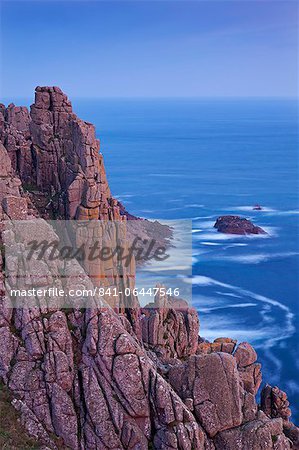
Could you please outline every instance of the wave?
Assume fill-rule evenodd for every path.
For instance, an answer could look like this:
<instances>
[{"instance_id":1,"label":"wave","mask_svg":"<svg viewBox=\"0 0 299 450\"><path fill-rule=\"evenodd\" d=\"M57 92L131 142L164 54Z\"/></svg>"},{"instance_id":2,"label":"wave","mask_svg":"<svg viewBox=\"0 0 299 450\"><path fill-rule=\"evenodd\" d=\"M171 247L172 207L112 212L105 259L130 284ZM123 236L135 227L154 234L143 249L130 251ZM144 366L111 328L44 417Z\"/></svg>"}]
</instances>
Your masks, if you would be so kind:
<instances>
[{"instance_id":1,"label":"wave","mask_svg":"<svg viewBox=\"0 0 299 450\"><path fill-rule=\"evenodd\" d=\"M232 256L223 256L215 257L212 259L231 261L231 262L235 262L243 264L258 264L264 262L266 262L273 259L286 258L294 256L297 256L299 253L297 252L284 252L280 253L270 253L252 254Z\"/></svg>"},{"instance_id":2,"label":"wave","mask_svg":"<svg viewBox=\"0 0 299 450\"><path fill-rule=\"evenodd\" d=\"M196 275L196 276L188 278L184 278L184 282L190 284L194 285L207 286L215 284L215 280L214 280L211 278L204 276Z\"/></svg>"},{"instance_id":3,"label":"wave","mask_svg":"<svg viewBox=\"0 0 299 450\"><path fill-rule=\"evenodd\" d=\"M202 219L211 219L216 217L214 215L210 215L208 216L197 216L192 218L193 221L196 221Z\"/></svg>"},{"instance_id":4,"label":"wave","mask_svg":"<svg viewBox=\"0 0 299 450\"><path fill-rule=\"evenodd\" d=\"M235 291L242 294L253 298L267 304L278 307L289 313L290 309L285 305L276 300L271 299L269 298L237 286L222 282L206 276L197 275L190 278L185 278L184 281L191 284L196 285L207 286L212 285L224 287Z\"/></svg>"},{"instance_id":5,"label":"wave","mask_svg":"<svg viewBox=\"0 0 299 450\"><path fill-rule=\"evenodd\" d=\"M208 307L200 308L200 312L203 313L208 313L216 310L220 310L228 308L241 308L254 307L258 305L255 303L238 303L236 304L227 304L222 306Z\"/></svg>"},{"instance_id":6,"label":"wave","mask_svg":"<svg viewBox=\"0 0 299 450\"><path fill-rule=\"evenodd\" d=\"M203 229L214 229L215 219L211 220L197 220L197 221L196 225Z\"/></svg>"},{"instance_id":7,"label":"wave","mask_svg":"<svg viewBox=\"0 0 299 450\"><path fill-rule=\"evenodd\" d=\"M266 306L270 306L269 311L264 310L263 314L267 313L273 316L272 308L277 308L282 312L279 315L279 322L275 327L272 323L267 326L267 322L263 320L263 326L257 331L263 338L263 343L258 343L254 344L258 347L260 346L270 348L274 346L279 342L288 338L296 331L293 323L294 315L289 307L278 301L270 298L242 288L237 286L222 282L206 276L198 275L192 277L185 277L183 282L198 286L204 286L208 287L215 286L219 286L235 293L240 296L250 298L262 304L264 309ZM245 330L238 329L234 336L238 336ZM215 327L213 336L215 337L216 330ZM284 325L282 325L283 318L284 316ZM217 330L217 334L219 335L219 330Z\"/></svg>"},{"instance_id":8,"label":"wave","mask_svg":"<svg viewBox=\"0 0 299 450\"><path fill-rule=\"evenodd\" d=\"M214 323L211 323L212 327L206 328L204 331L204 338L213 341L215 338L215 329L217 329L217 335L223 337L227 337L236 338L237 335L240 342L248 341L253 342L264 338L264 332L260 330L240 330L237 328L221 328ZM256 349L261 348L255 344ZM268 355L271 354L269 350Z\"/></svg>"},{"instance_id":9,"label":"wave","mask_svg":"<svg viewBox=\"0 0 299 450\"><path fill-rule=\"evenodd\" d=\"M267 215L271 216L288 216L297 215L299 214L299 210L286 210L284 211L276 211L270 214Z\"/></svg>"},{"instance_id":10,"label":"wave","mask_svg":"<svg viewBox=\"0 0 299 450\"><path fill-rule=\"evenodd\" d=\"M233 243L231 244L227 245L226 244L225 249L236 247L243 247L249 245L246 243Z\"/></svg>"},{"instance_id":11,"label":"wave","mask_svg":"<svg viewBox=\"0 0 299 450\"><path fill-rule=\"evenodd\" d=\"M277 232L272 228L271 227L271 231L269 227L268 228L264 228L267 233L268 234L246 235L227 234L216 232L218 231L199 234L195 234L195 238L198 240L211 241L224 241L241 240L245 240L264 239L268 239L277 235Z\"/></svg>"},{"instance_id":12,"label":"wave","mask_svg":"<svg viewBox=\"0 0 299 450\"><path fill-rule=\"evenodd\" d=\"M223 295L226 296L238 298L242 298L241 296L230 292L226 292L216 291L217 294L223 296Z\"/></svg>"}]
</instances>

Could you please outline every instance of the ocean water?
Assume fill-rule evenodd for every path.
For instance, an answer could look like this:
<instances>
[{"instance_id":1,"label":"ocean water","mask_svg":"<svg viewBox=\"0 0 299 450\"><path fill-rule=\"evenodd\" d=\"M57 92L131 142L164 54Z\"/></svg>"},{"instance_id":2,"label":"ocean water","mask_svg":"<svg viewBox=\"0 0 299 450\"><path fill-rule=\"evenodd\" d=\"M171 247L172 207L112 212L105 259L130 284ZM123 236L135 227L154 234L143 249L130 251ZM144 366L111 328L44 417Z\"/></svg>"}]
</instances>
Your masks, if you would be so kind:
<instances>
[{"instance_id":1,"label":"ocean water","mask_svg":"<svg viewBox=\"0 0 299 450\"><path fill-rule=\"evenodd\" d=\"M95 124L100 139L109 181L113 194L123 202L131 213L148 218L176 219L193 218L193 258L192 279L193 305L198 309L201 325L200 334L209 339L225 336L248 341L257 349L263 372L263 380L286 390L293 408L293 419L298 421L299 364L298 353L298 279L299 271L298 212L298 113L296 101L290 100L266 99L231 99L171 100L79 100L74 102L76 113L82 118ZM268 236L244 237L222 235L212 228L216 218L224 214L238 214L251 219L267 231ZM251 207L257 203L263 206L263 211L254 211Z\"/></svg>"}]
</instances>

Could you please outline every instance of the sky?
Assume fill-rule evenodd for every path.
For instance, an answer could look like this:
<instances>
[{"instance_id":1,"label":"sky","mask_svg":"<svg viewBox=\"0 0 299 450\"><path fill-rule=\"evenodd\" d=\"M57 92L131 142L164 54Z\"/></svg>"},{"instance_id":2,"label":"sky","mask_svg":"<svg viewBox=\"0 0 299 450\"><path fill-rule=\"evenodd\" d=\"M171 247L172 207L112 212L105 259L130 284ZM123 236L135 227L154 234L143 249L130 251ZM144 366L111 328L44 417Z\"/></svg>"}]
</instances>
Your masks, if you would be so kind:
<instances>
[{"instance_id":1,"label":"sky","mask_svg":"<svg viewBox=\"0 0 299 450\"><path fill-rule=\"evenodd\" d=\"M23 1L1 0L1 67L0 72L1 98L31 97L36 85L58 85L71 97L99 98L106 97L270 97L297 96L298 10L297 1L273 1L269 0L249 1L236 0L232 1L125 1Z\"/></svg>"}]
</instances>

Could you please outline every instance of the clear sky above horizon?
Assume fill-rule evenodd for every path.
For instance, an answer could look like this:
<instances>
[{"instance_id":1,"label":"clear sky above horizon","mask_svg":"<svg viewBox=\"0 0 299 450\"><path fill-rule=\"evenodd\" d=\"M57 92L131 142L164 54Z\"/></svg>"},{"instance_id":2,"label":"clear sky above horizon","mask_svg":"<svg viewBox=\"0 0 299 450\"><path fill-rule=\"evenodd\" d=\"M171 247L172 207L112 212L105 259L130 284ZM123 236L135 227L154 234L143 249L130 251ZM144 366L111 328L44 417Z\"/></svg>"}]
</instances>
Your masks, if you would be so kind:
<instances>
[{"instance_id":1,"label":"clear sky above horizon","mask_svg":"<svg viewBox=\"0 0 299 450\"><path fill-rule=\"evenodd\" d=\"M293 96L297 95L298 5L295 1L127 1L39 1L1 1L1 98L32 97L35 85L58 85L71 97L144 97Z\"/></svg>"}]
</instances>

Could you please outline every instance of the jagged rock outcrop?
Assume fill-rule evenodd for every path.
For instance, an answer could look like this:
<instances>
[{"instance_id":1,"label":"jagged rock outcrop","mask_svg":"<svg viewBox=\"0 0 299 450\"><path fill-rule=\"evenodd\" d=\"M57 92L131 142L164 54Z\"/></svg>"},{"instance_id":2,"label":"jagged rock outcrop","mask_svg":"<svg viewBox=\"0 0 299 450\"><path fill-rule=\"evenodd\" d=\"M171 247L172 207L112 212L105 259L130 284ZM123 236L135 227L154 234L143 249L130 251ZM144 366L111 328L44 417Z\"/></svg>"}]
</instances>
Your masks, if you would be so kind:
<instances>
[{"instance_id":1,"label":"jagged rock outcrop","mask_svg":"<svg viewBox=\"0 0 299 450\"><path fill-rule=\"evenodd\" d=\"M36 87L35 101L31 106L30 114L26 107L20 107L10 104L6 109L4 105L0 105L0 141L4 145L11 160L12 169L21 178L18 182L23 195L17 200L12 196L3 201L3 208L10 218L17 219L16 215L9 215L13 211L22 210L21 204L26 204L30 214L47 219L67 219L88 220L92 219L109 220L121 223L124 219L134 219L117 200L112 197L107 180L99 141L96 137L93 125L78 118L73 112L71 103L59 87ZM85 261L85 268L95 282L100 273L99 283L109 288L112 279L116 279L114 285L120 286L122 292L126 287L132 289L134 285L135 262L121 272L121 281L118 272L109 265L99 267L98 261ZM155 222L136 220L131 220L126 232L128 240L138 235L141 239L155 239L152 253L160 244L165 245L172 234L170 228ZM138 305L138 300L133 296L129 299L118 298L116 302L120 308L120 312L124 312L125 307L124 303L130 304L132 311L128 312L135 332L140 336L139 323L139 312L134 306ZM114 233L120 232L119 242L124 241L123 228L120 224ZM93 240L92 231L90 237L83 236L83 240ZM20 219L25 217L26 213L21 216L18 212Z\"/></svg>"},{"instance_id":2,"label":"jagged rock outcrop","mask_svg":"<svg viewBox=\"0 0 299 450\"><path fill-rule=\"evenodd\" d=\"M73 113L71 104L64 93L57 87L36 87L35 102L31 107L30 115L27 108L9 105L6 109L2 107L2 112L0 120L0 132L1 140L5 146L11 159L13 168L19 175L25 186L38 189L45 194L46 202L45 209L55 217L84 219L99 218L120 218L119 209L116 201L111 196L105 173L102 156L99 152L99 142L95 136L94 126L81 120Z\"/></svg>"},{"instance_id":3,"label":"jagged rock outcrop","mask_svg":"<svg viewBox=\"0 0 299 450\"><path fill-rule=\"evenodd\" d=\"M166 295L157 295L153 303L140 310L138 299L134 298L130 308L111 308L104 297L94 296L83 309L81 298L78 304L66 309L41 297L37 303L14 307L4 287L4 271L14 267L14 261L2 252L0 259L0 380L7 385L13 397L13 404L19 412L26 430L48 449L68 448L72 450L145 450L150 448L166 450L277 450L297 448L299 429L289 422L289 412L286 396L277 388L265 387L260 411L255 398L261 382L261 370L256 353L249 344L222 337L211 343L199 337L198 313L182 300L176 300ZM118 220L120 207L111 197L93 128L75 116L65 95L57 88L37 88L35 102L29 114L26 108L0 105L0 203L1 233L6 243L15 242L23 249L15 257L22 258L26 248L3 224L11 219L29 220L33 217L48 218L51 212L62 218L108 218ZM77 261L63 267L70 284L77 274L85 287L93 288L93 281ZM47 277L54 279L62 269L62 262L57 260L47 268ZM42 233L56 235L52 225L42 221ZM46 281L41 276L38 283L43 286ZM33 258L32 267L41 263Z\"/></svg>"},{"instance_id":4,"label":"jagged rock outcrop","mask_svg":"<svg viewBox=\"0 0 299 450\"><path fill-rule=\"evenodd\" d=\"M198 315L196 311L188 306L188 303L180 299L171 298L166 295L162 295L158 293L155 298L155 302L141 309L141 317L142 339L147 348L153 351L159 357L160 361L167 363L174 358L185 358L195 353L198 345L199 323Z\"/></svg>"},{"instance_id":5,"label":"jagged rock outcrop","mask_svg":"<svg viewBox=\"0 0 299 450\"><path fill-rule=\"evenodd\" d=\"M299 449L299 429L290 421L291 411L289 407L289 403L288 399L287 394L276 386L272 388L268 383L263 389L261 393L261 408L264 412L269 418L281 418L283 425L283 430L286 436L292 441L294 449Z\"/></svg>"},{"instance_id":6,"label":"jagged rock outcrop","mask_svg":"<svg viewBox=\"0 0 299 450\"><path fill-rule=\"evenodd\" d=\"M228 215L226 216L222 216L216 219L214 226L219 232L227 234L247 235L248 234L268 234L260 227L255 225L248 219L237 216L232 216Z\"/></svg>"}]
</instances>

